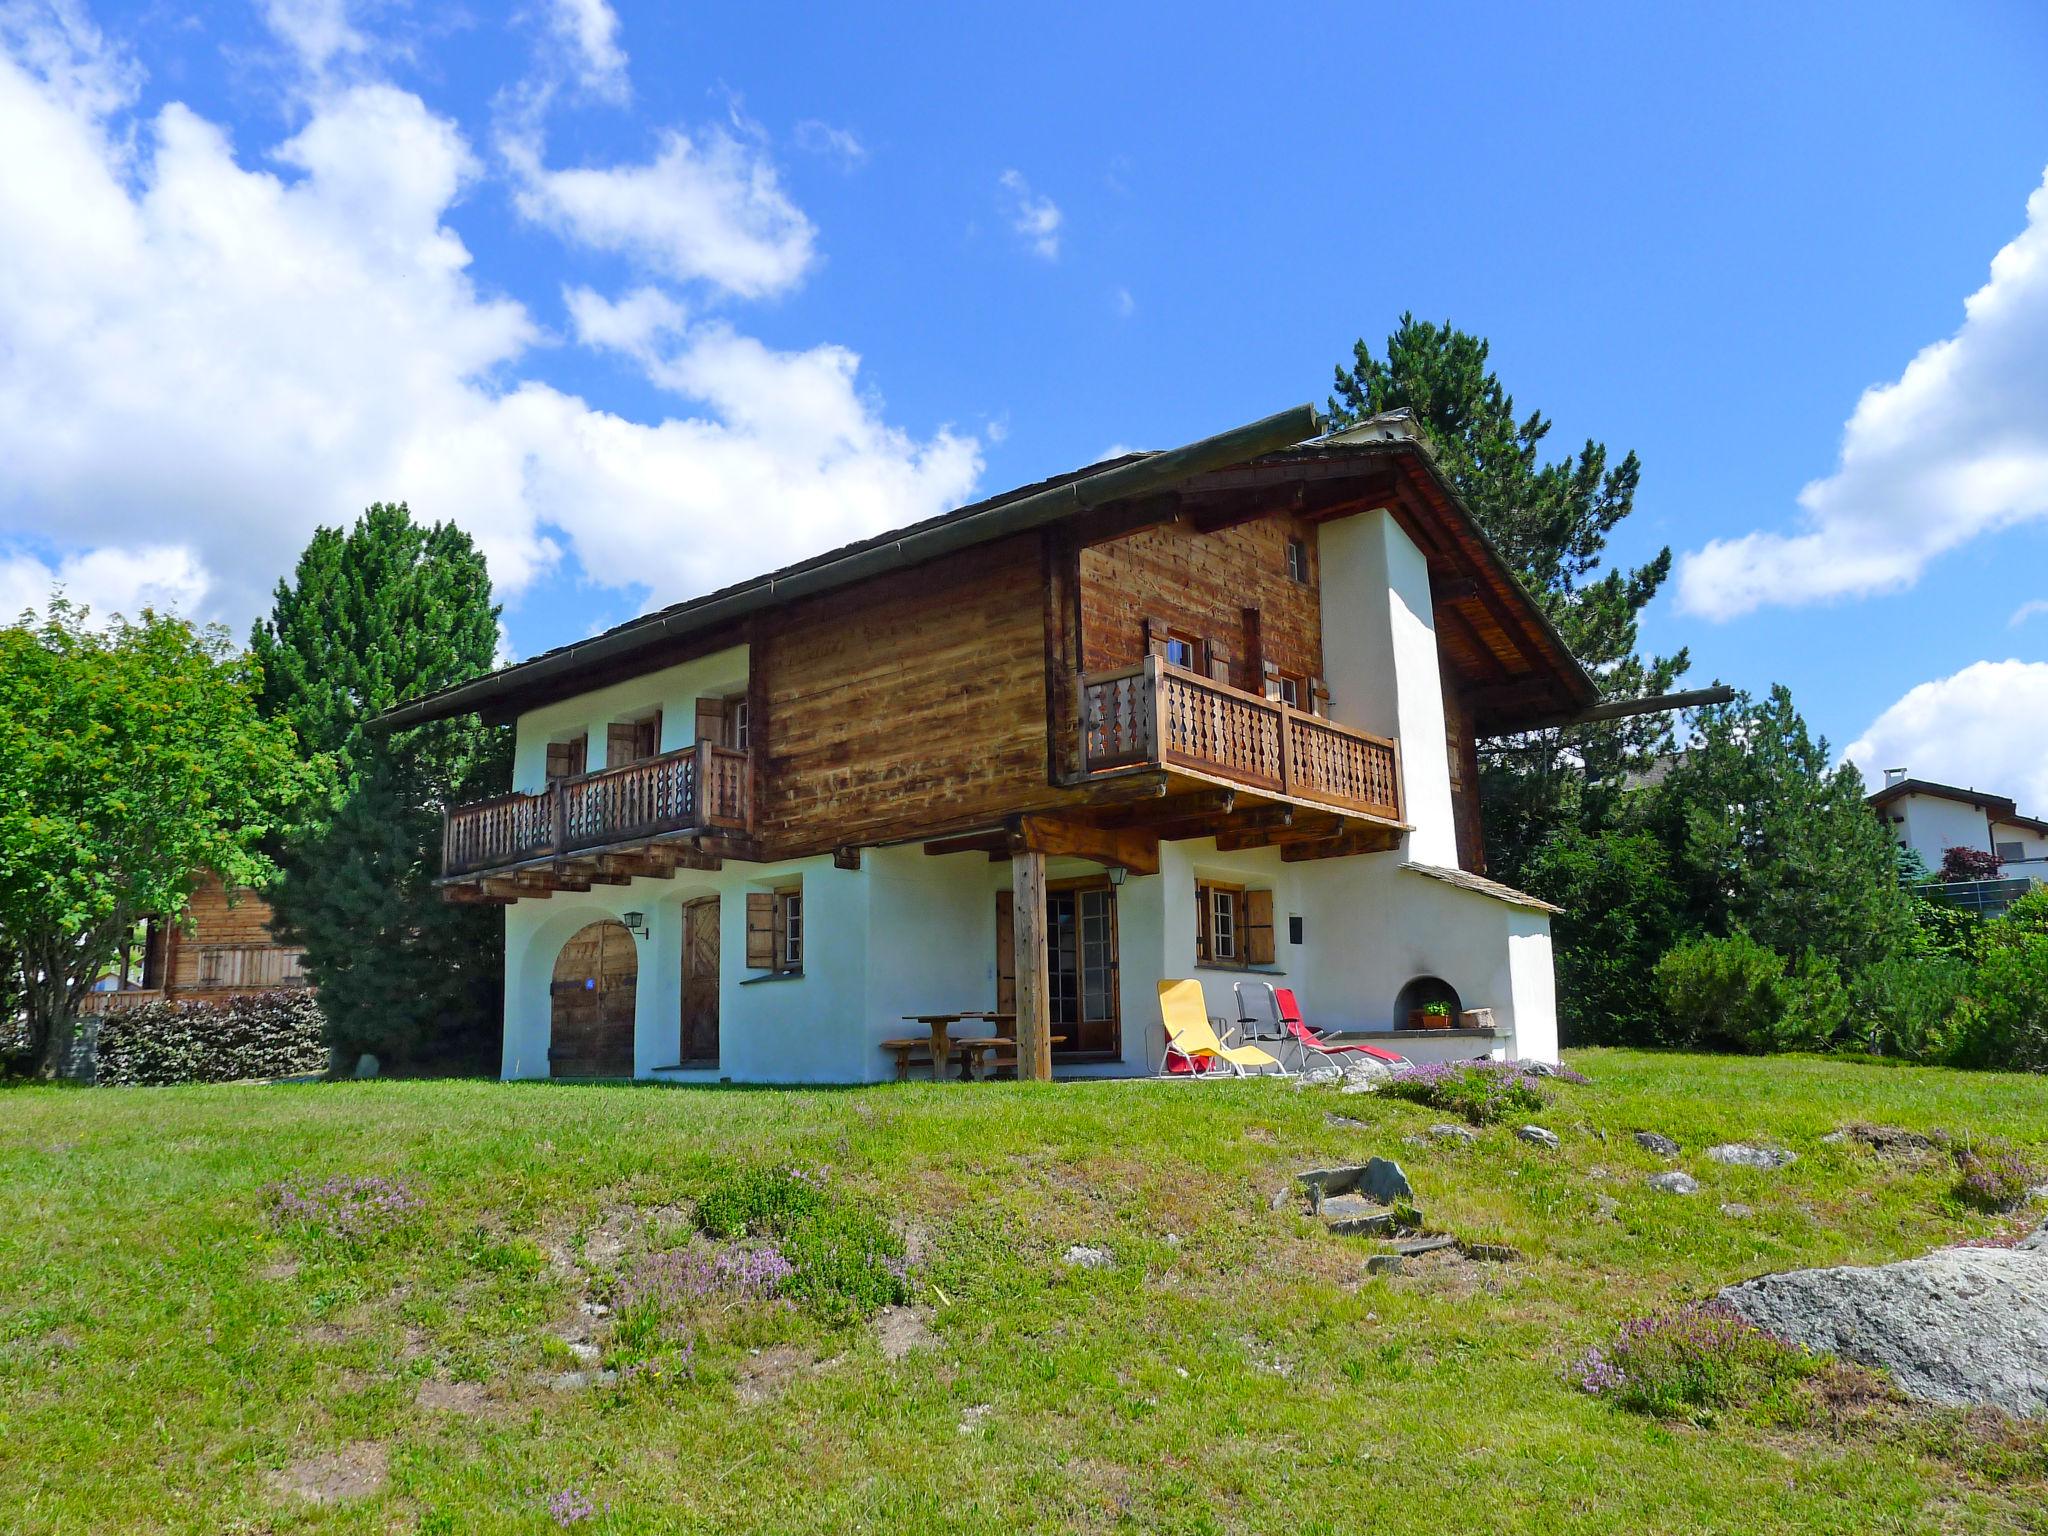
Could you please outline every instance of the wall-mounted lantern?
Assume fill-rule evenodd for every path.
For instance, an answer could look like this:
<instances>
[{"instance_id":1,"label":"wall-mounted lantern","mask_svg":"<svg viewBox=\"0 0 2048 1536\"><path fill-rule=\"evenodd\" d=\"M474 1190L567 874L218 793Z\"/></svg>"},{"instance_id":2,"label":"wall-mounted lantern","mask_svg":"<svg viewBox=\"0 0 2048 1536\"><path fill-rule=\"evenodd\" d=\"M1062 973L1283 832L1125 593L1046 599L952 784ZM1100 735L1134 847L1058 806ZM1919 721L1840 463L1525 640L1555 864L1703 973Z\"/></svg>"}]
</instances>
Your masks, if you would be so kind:
<instances>
[{"instance_id":1,"label":"wall-mounted lantern","mask_svg":"<svg viewBox=\"0 0 2048 1536\"><path fill-rule=\"evenodd\" d=\"M650 937L645 914L639 911L628 911L622 915L622 921L629 931L644 939Z\"/></svg>"}]
</instances>

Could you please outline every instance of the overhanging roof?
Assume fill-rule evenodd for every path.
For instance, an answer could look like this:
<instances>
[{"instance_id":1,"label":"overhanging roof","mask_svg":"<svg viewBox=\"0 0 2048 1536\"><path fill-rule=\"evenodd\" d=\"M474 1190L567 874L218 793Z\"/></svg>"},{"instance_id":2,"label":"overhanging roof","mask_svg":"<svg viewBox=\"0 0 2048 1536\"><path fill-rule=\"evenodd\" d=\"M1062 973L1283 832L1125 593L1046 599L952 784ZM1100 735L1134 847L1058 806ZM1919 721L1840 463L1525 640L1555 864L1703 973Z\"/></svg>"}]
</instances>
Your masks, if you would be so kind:
<instances>
[{"instance_id":1,"label":"overhanging roof","mask_svg":"<svg viewBox=\"0 0 2048 1536\"><path fill-rule=\"evenodd\" d=\"M1874 808L1881 808L1909 795L1922 795L1971 805L1982 809L1999 820L2015 820L2016 806L2012 799L1991 793L1919 779L1909 778L1889 784L1867 796L1867 803Z\"/></svg>"},{"instance_id":2,"label":"overhanging roof","mask_svg":"<svg viewBox=\"0 0 2048 1536\"><path fill-rule=\"evenodd\" d=\"M592 637L401 704L372 722L388 730L473 712L504 713L579 689L579 679L764 610L1106 506L1181 489L1209 488L1258 472L1290 481L1312 473L1311 465L1333 466L1334 473L1355 472L1366 459L1384 458L1396 463L1444 535L1429 554L1433 570L1447 560L1479 572L1488 593L1482 608L1516 631L1530 662L1528 710L1554 707L1559 701L1584 706L1598 700L1598 689L1450 487L1408 411L1392 412L1338 433L1315 437L1320 422L1314 407L1305 405L1168 451L1126 455L1017 489L781 568L769 574L655 611Z\"/></svg>"}]
</instances>

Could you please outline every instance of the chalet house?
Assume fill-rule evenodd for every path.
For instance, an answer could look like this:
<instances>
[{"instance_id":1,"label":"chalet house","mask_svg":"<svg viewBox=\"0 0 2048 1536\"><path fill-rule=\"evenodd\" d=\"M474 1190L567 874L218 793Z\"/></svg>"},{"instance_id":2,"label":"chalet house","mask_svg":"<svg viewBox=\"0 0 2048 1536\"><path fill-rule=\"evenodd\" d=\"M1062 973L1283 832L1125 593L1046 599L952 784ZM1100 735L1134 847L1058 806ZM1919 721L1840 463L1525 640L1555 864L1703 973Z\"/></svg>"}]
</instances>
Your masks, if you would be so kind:
<instances>
[{"instance_id":1,"label":"chalet house","mask_svg":"<svg viewBox=\"0 0 2048 1536\"><path fill-rule=\"evenodd\" d=\"M1158 981L1196 976L1219 1014L1240 979L1291 985L1313 1025L1388 1032L1435 999L1474 1027L1401 1038L1409 1055L1555 1057L1557 1033L1548 906L1484 878L1475 741L1581 716L1596 689L1462 507L1404 412L1321 437L1307 407L1169 452L1127 455L817 557L405 704L383 718L392 730L469 711L517 729L511 792L447 812L442 888L447 900L505 906L504 1075L855 1083L894 1075L882 1043L918 1014L975 1008L1014 1014L1024 1076L1151 1074L1162 1058Z\"/></svg>"},{"instance_id":2,"label":"chalet house","mask_svg":"<svg viewBox=\"0 0 2048 1536\"><path fill-rule=\"evenodd\" d=\"M2000 879L2048 882L2048 820L2020 814L2013 798L1911 777L1902 769L1887 770L1887 783L1866 801L1888 827L1898 846L1916 853L1931 871L1940 869L1949 848L1962 847L1997 858Z\"/></svg>"},{"instance_id":3,"label":"chalet house","mask_svg":"<svg viewBox=\"0 0 2048 1536\"><path fill-rule=\"evenodd\" d=\"M120 955L116 967L86 998L84 1012L98 1014L160 1001L221 1003L243 994L304 988L303 949L277 941L270 929L271 908L254 889L228 887L212 872L202 872L183 910L173 918L151 917L142 925L141 940Z\"/></svg>"}]
</instances>

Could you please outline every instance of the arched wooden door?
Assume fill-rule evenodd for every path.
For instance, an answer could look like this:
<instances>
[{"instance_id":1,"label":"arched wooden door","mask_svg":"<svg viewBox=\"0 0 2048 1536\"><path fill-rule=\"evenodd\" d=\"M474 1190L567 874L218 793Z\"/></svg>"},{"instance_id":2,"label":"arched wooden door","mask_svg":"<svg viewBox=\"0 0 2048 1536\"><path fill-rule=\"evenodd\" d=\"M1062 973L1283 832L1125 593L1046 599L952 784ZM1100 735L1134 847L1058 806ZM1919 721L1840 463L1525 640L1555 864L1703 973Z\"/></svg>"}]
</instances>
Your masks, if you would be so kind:
<instances>
[{"instance_id":1,"label":"arched wooden door","mask_svg":"<svg viewBox=\"0 0 2048 1536\"><path fill-rule=\"evenodd\" d=\"M631 1077L634 1065L634 1034L637 993L637 957L632 933L616 920L588 924L565 944L555 964L551 989L550 1074L556 1077Z\"/></svg>"}]
</instances>

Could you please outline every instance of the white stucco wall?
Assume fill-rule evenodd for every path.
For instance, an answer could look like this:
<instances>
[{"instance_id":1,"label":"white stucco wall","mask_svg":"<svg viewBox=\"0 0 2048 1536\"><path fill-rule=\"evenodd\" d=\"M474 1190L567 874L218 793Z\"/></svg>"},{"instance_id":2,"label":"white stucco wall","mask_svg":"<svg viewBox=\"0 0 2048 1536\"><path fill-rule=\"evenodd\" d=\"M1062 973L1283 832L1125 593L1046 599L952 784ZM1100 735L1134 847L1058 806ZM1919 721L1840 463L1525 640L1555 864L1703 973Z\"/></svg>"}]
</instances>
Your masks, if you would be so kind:
<instances>
[{"instance_id":1,"label":"white stucco wall","mask_svg":"<svg viewBox=\"0 0 2048 1536\"><path fill-rule=\"evenodd\" d=\"M1405 816L1414 829L1408 836L1409 857L1417 862L1456 867L1458 863L1438 650L1426 559L1389 512L1376 510L1326 522L1319 531L1325 677L1331 692L1330 715L1340 723L1393 738L1400 744Z\"/></svg>"},{"instance_id":2,"label":"white stucco wall","mask_svg":"<svg viewBox=\"0 0 2048 1536\"><path fill-rule=\"evenodd\" d=\"M1926 864L1931 872L1938 872L1947 847L1962 846L1990 853L1991 841L1986 813L1979 807L1936 796L1911 794L1889 804L1881 814L1904 815L1905 822L1891 825L1894 842L1903 840Z\"/></svg>"},{"instance_id":3,"label":"white stucco wall","mask_svg":"<svg viewBox=\"0 0 2048 1536\"><path fill-rule=\"evenodd\" d=\"M512 789L529 793L545 788L547 744L582 733L588 737L588 770L604 768L608 726L613 723L644 717L657 708L663 712L659 750L664 752L695 744L697 701L700 697L718 697L744 690L748 675L748 650L740 645L521 714L517 722Z\"/></svg>"},{"instance_id":4,"label":"white stucco wall","mask_svg":"<svg viewBox=\"0 0 2048 1536\"><path fill-rule=\"evenodd\" d=\"M2023 856L2018 860L2008 860L2001 864L2001 874L2006 878L2026 878L2048 883L2048 839L2036 830L2001 822L1992 824L1991 835L1994 846L2001 844L2020 843Z\"/></svg>"}]
</instances>

